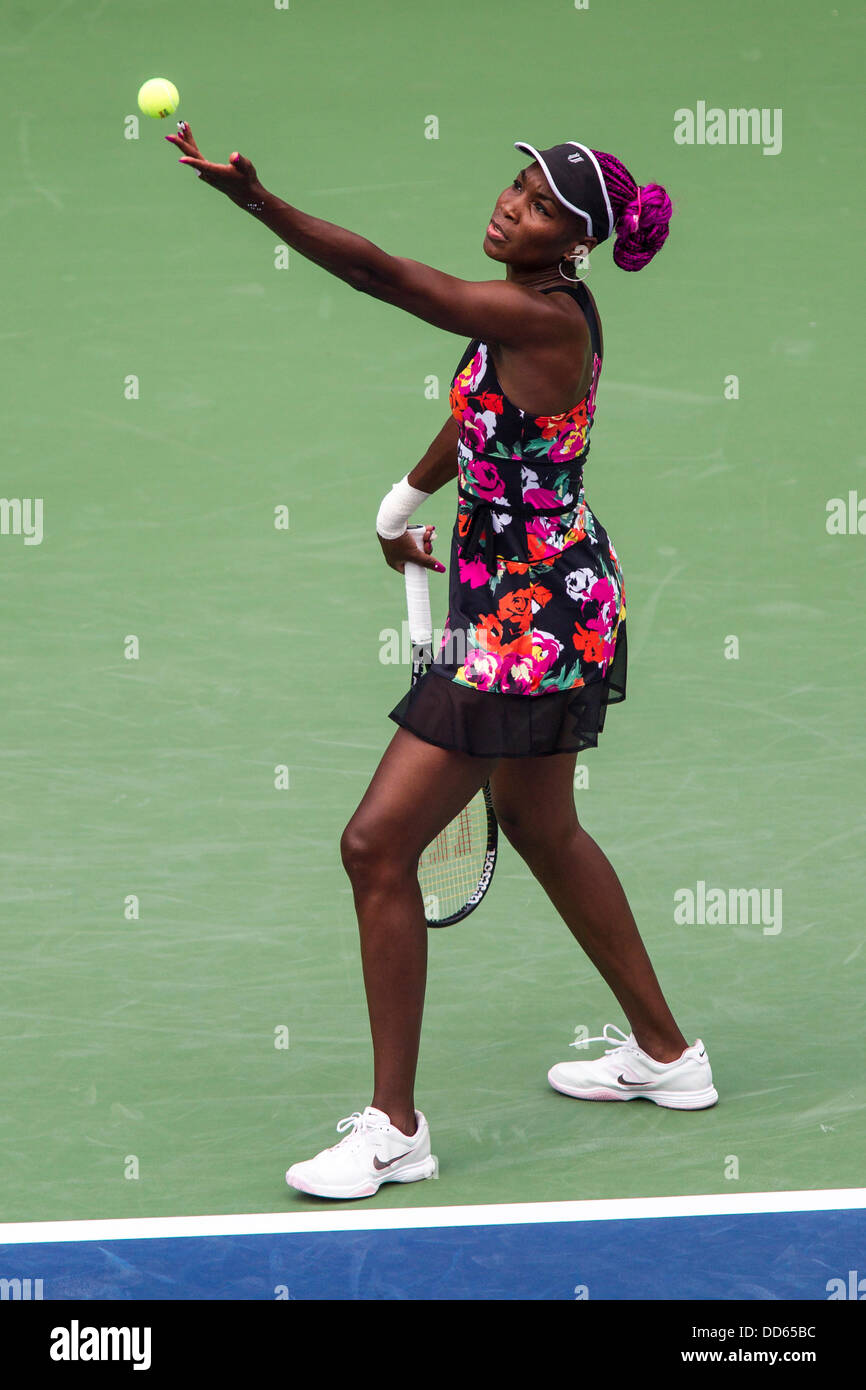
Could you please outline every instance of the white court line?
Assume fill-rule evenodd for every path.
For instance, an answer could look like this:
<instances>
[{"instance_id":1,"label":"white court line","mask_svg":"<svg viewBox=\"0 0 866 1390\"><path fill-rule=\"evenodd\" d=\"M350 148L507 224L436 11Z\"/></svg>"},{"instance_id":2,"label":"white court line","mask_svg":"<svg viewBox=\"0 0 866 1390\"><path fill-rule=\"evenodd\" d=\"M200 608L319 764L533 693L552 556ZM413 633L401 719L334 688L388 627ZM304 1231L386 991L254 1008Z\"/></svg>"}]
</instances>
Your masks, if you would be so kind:
<instances>
[{"instance_id":1,"label":"white court line","mask_svg":"<svg viewBox=\"0 0 866 1390\"><path fill-rule=\"evenodd\" d=\"M321 1232L388 1230L612 1220L866 1209L866 1189L845 1189L682 1196L466 1206L450 1206L407 1209L335 1211L9 1223L0 1223L0 1245L58 1242L252 1235L257 1234L307 1234Z\"/></svg>"}]
</instances>

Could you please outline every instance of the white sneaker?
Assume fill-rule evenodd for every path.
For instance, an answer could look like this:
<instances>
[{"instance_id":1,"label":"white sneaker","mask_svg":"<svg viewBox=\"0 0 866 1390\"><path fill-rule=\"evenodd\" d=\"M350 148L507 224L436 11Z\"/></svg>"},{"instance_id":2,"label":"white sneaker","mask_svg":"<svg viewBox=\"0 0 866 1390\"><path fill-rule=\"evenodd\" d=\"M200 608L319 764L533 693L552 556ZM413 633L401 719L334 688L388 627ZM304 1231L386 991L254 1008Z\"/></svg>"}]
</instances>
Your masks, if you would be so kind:
<instances>
[{"instance_id":1,"label":"white sneaker","mask_svg":"<svg viewBox=\"0 0 866 1390\"><path fill-rule=\"evenodd\" d=\"M356 1112L340 1121L336 1127L338 1133L351 1128L350 1133L336 1145L321 1152L313 1159L294 1164L286 1173L286 1182L300 1191L316 1196L347 1199L374 1195L383 1182L410 1182L437 1176L438 1160L431 1154L429 1127L423 1114L416 1110L417 1131L409 1137L393 1126L384 1112L369 1106L362 1112Z\"/></svg>"},{"instance_id":2,"label":"white sneaker","mask_svg":"<svg viewBox=\"0 0 866 1390\"><path fill-rule=\"evenodd\" d=\"M601 1037L570 1044L576 1047L592 1042L613 1043L601 1058L582 1062L558 1063L549 1070L548 1079L553 1088L567 1095L588 1100L628 1100L644 1097L663 1107L679 1109L701 1109L714 1105L718 1099L706 1050L700 1038L677 1059L668 1063L657 1062L638 1046L633 1034L626 1035L614 1025L606 1024ZM610 1029L619 1034L620 1041L610 1035Z\"/></svg>"}]
</instances>

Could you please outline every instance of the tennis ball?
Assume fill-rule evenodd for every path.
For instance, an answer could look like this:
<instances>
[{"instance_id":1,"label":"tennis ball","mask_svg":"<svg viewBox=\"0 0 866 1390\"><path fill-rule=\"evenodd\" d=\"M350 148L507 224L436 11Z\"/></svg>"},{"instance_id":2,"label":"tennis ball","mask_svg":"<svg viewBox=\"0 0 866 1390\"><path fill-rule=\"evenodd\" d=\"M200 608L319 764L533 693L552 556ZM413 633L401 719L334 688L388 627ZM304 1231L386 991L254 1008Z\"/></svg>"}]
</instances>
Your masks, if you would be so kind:
<instances>
[{"instance_id":1,"label":"tennis ball","mask_svg":"<svg viewBox=\"0 0 866 1390\"><path fill-rule=\"evenodd\" d=\"M142 85L138 93L138 105L142 112L154 118L163 118L174 112L179 103L179 93L172 82L163 78L155 78L147 81Z\"/></svg>"}]
</instances>

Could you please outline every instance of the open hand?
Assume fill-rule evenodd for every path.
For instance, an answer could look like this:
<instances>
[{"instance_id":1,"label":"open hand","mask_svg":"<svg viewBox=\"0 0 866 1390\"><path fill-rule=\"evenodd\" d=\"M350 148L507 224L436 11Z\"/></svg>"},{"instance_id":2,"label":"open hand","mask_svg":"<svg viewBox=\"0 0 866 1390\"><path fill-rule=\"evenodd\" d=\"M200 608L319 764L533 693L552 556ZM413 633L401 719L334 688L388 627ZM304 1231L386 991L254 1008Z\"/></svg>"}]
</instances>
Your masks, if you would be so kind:
<instances>
[{"instance_id":1,"label":"open hand","mask_svg":"<svg viewBox=\"0 0 866 1390\"><path fill-rule=\"evenodd\" d=\"M231 155L229 164L223 165L211 163L203 158L187 122L182 121L178 123L178 133L166 135L166 139L182 150L182 156L179 161L195 169L203 180L225 194L234 202L242 206L260 199L264 191L258 179L256 171L250 160L236 152Z\"/></svg>"}]
</instances>

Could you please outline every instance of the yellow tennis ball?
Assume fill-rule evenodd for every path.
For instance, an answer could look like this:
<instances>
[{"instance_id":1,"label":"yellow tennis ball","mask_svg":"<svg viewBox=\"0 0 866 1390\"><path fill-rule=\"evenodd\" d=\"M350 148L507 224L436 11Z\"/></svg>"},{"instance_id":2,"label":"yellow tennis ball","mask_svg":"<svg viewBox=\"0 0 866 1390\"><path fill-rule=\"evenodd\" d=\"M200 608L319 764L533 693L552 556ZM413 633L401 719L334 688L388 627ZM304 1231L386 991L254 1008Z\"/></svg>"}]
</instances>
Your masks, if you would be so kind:
<instances>
[{"instance_id":1,"label":"yellow tennis ball","mask_svg":"<svg viewBox=\"0 0 866 1390\"><path fill-rule=\"evenodd\" d=\"M173 83L167 79L161 78L155 78L147 81L142 85L138 93L138 105L142 112L153 118L164 118L174 112L179 103L179 93Z\"/></svg>"}]
</instances>

